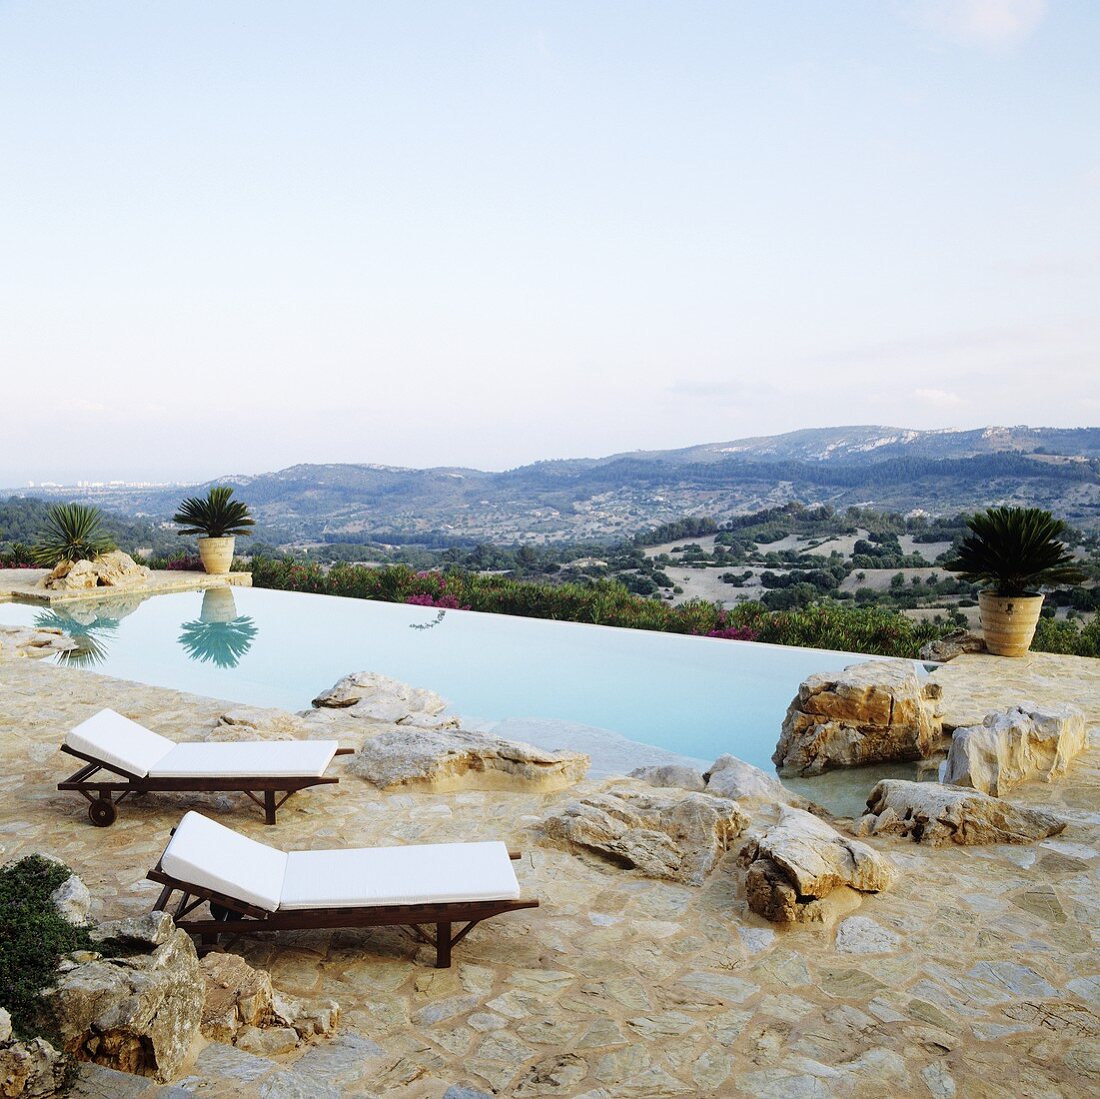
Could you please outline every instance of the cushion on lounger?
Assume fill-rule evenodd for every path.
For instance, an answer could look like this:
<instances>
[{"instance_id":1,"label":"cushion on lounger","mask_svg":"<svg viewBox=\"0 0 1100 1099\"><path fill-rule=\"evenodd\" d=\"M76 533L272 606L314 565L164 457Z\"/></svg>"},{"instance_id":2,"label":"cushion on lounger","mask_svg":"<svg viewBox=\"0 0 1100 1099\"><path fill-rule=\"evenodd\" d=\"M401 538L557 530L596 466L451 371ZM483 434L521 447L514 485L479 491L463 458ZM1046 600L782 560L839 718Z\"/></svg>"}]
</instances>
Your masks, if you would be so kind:
<instances>
[{"instance_id":1,"label":"cushion on lounger","mask_svg":"<svg viewBox=\"0 0 1100 1099\"><path fill-rule=\"evenodd\" d=\"M515 899L521 894L506 846L499 841L405 846L325 851L289 852L279 910Z\"/></svg>"},{"instance_id":2,"label":"cushion on lounger","mask_svg":"<svg viewBox=\"0 0 1100 1099\"><path fill-rule=\"evenodd\" d=\"M334 741L253 741L249 742L199 742L178 744L149 770L149 777L156 778L322 777L339 745Z\"/></svg>"},{"instance_id":3,"label":"cushion on lounger","mask_svg":"<svg viewBox=\"0 0 1100 1099\"><path fill-rule=\"evenodd\" d=\"M145 777L153 766L175 747L174 742L155 733L110 709L105 709L70 730L65 739L66 745L85 755L139 777Z\"/></svg>"},{"instance_id":4,"label":"cushion on lounger","mask_svg":"<svg viewBox=\"0 0 1100 1099\"><path fill-rule=\"evenodd\" d=\"M287 857L285 853L250 839L192 810L184 816L162 858L161 867L165 873L184 882L203 887L273 912L279 905Z\"/></svg>"}]
</instances>

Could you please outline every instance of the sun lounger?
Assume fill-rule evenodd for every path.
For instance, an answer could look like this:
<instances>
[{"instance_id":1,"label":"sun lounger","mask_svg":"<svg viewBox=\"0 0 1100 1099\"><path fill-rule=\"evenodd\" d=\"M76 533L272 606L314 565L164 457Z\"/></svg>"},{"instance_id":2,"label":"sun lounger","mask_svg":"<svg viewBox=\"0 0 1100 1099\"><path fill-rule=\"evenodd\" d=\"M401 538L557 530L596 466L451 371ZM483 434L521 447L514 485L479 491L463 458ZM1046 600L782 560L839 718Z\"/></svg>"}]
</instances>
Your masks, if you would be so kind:
<instances>
[{"instance_id":1,"label":"sun lounger","mask_svg":"<svg viewBox=\"0 0 1100 1099\"><path fill-rule=\"evenodd\" d=\"M248 838L194 811L186 813L148 879L164 886L153 909L167 911L173 892L182 894L172 914L178 926L200 937L204 945L215 945L219 934L285 930L395 926L405 930L416 940L436 947L436 968L450 967L452 950L478 923L497 914L539 906L538 900L523 898L510 861L521 857L498 842L455 843L333 850L284 852ZM186 919L204 903L209 906L210 918Z\"/></svg>"},{"instance_id":2,"label":"sun lounger","mask_svg":"<svg viewBox=\"0 0 1100 1099\"><path fill-rule=\"evenodd\" d=\"M61 750L87 763L57 787L63 791L77 791L89 801L88 817L98 826L107 827L116 820L118 804L128 796L153 792L243 792L265 811L266 823L275 824L277 811L293 793L310 786L338 783L338 779L324 774L334 755L348 754L352 749L341 749L335 741L265 741L176 743L107 708L70 730Z\"/></svg>"}]
</instances>

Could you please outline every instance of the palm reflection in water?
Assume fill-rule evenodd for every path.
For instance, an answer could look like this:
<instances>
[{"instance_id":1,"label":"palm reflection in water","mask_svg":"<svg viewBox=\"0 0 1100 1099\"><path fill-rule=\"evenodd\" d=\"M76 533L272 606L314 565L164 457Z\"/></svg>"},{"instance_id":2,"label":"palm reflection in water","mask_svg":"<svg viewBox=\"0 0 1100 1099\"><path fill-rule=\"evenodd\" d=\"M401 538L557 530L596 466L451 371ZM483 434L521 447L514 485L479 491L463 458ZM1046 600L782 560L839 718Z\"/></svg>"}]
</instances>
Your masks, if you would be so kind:
<instances>
[{"instance_id":1,"label":"palm reflection in water","mask_svg":"<svg viewBox=\"0 0 1100 1099\"><path fill-rule=\"evenodd\" d=\"M221 668L235 668L250 649L259 630L251 616L237 614L232 589L226 587L208 589L204 594L199 619L184 624L178 640L190 659L214 665Z\"/></svg>"}]
</instances>

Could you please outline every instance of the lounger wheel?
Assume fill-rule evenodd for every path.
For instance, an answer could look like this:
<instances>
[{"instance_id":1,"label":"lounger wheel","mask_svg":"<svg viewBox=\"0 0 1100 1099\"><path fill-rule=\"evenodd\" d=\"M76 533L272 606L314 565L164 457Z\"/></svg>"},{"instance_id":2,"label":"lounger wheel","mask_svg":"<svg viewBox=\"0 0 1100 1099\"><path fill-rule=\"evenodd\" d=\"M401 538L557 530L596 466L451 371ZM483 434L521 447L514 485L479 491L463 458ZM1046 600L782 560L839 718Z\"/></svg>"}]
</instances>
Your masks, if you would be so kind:
<instances>
[{"instance_id":1,"label":"lounger wheel","mask_svg":"<svg viewBox=\"0 0 1100 1099\"><path fill-rule=\"evenodd\" d=\"M92 823L98 827L106 827L112 825L117 817L117 808L108 798L97 798L89 803L88 816Z\"/></svg>"},{"instance_id":2,"label":"lounger wheel","mask_svg":"<svg viewBox=\"0 0 1100 1099\"><path fill-rule=\"evenodd\" d=\"M209 905L211 915L214 920L221 922L229 921L233 914L232 910L216 902L211 901Z\"/></svg>"}]
</instances>

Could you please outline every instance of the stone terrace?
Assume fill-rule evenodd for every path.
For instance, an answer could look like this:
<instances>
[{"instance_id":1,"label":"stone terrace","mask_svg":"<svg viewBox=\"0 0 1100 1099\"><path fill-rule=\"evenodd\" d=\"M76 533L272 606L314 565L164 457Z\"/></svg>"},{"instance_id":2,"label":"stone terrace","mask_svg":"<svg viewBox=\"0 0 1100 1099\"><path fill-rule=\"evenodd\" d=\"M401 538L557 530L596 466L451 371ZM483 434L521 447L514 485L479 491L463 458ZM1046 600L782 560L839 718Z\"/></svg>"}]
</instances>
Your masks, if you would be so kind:
<instances>
[{"instance_id":1,"label":"stone terrace","mask_svg":"<svg viewBox=\"0 0 1100 1099\"><path fill-rule=\"evenodd\" d=\"M92 599L140 596L231 586L252 586L251 573L241 572L217 575L181 570L151 570L147 582L123 587L102 586L97 588L48 590L37 585L50 572L45 569L0 569L0 602L16 602L49 605L77 600L84 601Z\"/></svg>"},{"instance_id":2,"label":"stone terrace","mask_svg":"<svg viewBox=\"0 0 1100 1099\"><path fill-rule=\"evenodd\" d=\"M474 1099L483 1095L653 1099L662 1096L826 1097L895 1095L1041 1097L1092 1095L1100 1088L1100 752L1093 746L1060 784L1025 786L1012 800L1057 812L1070 822L1065 833L1034 846L933 849L872 838L900 867L899 883L829 930L806 925L780 931L747 912L741 868L731 852L699 890L654 880L536 844L528 829L572 794L380 794L356 777L292 798L271 830L242 795L176 798L159 794L123 804L111 829L92 828L80 800L53 787L74 765L56 751L66 729L106 704L177 739L202 737L228 704L21 659L0 668L0 862L42 849L60 856L82 875L96 899L95 917L118 917L149 908L157 890L144 880L185 806L205 807L254 838L286 846L313 847L500 838L526 852L516 872L543 907L489 921L458 947L453 970L432 970L427 953L393 929L243 938L229 944L292 995L335 997L345 1014L336 1038L319 1041L296 1060L269 1061L214 1042L199 1050L189 1076L168 1086L85 1066L75 1092L87 1096L369 1096ZM965 656L941 671L951 723L991 705L1073 700L1100 724L1100 664L1049 656L1014 662ZM755 827L773 820L768 811L750 810Z\"/></svg>"}]
</instances>

